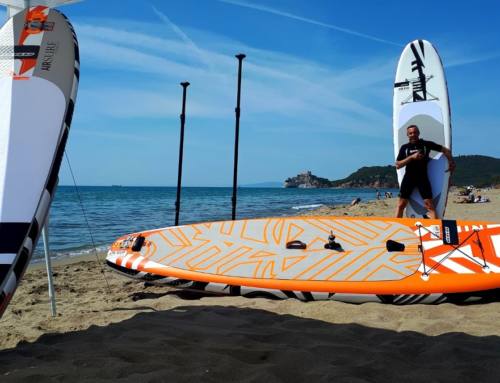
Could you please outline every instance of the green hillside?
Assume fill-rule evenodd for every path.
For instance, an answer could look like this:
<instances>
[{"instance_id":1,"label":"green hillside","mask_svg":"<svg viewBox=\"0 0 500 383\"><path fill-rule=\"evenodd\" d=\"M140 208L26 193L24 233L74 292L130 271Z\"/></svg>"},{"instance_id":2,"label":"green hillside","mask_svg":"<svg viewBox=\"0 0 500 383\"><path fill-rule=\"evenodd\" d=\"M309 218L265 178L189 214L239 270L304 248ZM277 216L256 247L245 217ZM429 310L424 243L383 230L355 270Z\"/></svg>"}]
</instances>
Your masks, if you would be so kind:
<instances>
[{"instance_id":1,"label":"green hillside","mask_svg":"<svg viewBox=\"0 0 500 383\"><path fill-rule=\"evenodd\" d=\"M474 185L480 187L494 185L500 185L500 159L481 155L463 155L455 157L456 165L456 169L452 177L452 184L456 186L461 186ZM395 166L390 165L388 166L374 166L361 168L344 179L331 181L332 186L339 187L383 187L388 188L393 187L398 188Z\"/></svg>"},{"instance_id":2,"label":"green hillside","mask_svg":"<svg viewBox=\"0 0 500 383\"><path fill-rule=\"evenodd\" d=\"M334 187L367 187L394 188L398 186L395 166L389 165L387 166L380 166L362 167L347 177L339 180L331 181L331 185Z\"/></svg>"},{"instance_id":3,"label":"green hillside","mask_svg":"<svg viewBox=\"0 0 500 383\"><path fill-rule=\"evenodd\" d=\"M312 175L311 172L300 174L296 177L290 178L285 181L285 187L330 187L353 188L359 187L364 188L398 188L397 176L395 167L391 165L379 166L362 167L347 177L339 180L329 180ZM481 155L464 155L455 157L457 167L452 177L452 184L456 186L463 186L472 185L480 187L487 186L500 185L500 159Z\"/></svg>"},{"instance_id":4,"label":"green hillside","mask_svg":"<svg viewBox=\"0 0 500 383\"><path fill-rule=\"evenodd\" d=\"M457 168L453 175L452 180L453 185L460 186L474 185L479 186L500 185L500 159L481 155L465 155L455 157Z\"/></svg>"}]
</instances>

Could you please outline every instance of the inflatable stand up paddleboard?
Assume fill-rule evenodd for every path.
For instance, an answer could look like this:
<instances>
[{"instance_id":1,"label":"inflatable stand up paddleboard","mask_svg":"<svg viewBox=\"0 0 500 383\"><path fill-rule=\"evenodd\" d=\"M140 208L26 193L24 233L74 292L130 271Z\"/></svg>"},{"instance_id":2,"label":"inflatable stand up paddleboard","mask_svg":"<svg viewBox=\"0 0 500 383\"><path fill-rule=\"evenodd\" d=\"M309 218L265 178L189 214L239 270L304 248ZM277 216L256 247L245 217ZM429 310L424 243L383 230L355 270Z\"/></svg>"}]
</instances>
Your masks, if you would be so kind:
<instances>
[{"instance_id":1,"label":"inflatable stand up paddleboard","mask_svg":"<svg viewBox=\"0 0 500 383\"><path fill-rule=\"evenodd\" d=\"M186 289L249 297L294 298L306 301L319 300L333 300L357 303L370 301L399 304L483 301L497 298L500 286L500 224L447 220L423 220L390 218L316 217L273 218L203 223L154 230L123 236L113 243L107 257L107 265L114 270L134 279Z\"/></svg>"},{"instance_id":2,"label":"inflatable stand up paddleboard","mask_svg":"<svg viewBox=\"0 0 500 383\"><path fill-rule=\"evenodd\" d=\"M447 86L442 62L436 50L427 40L415 40L405 47L398 63L394 87L393 115L394 154L397 159L400 147L409 141L406 134L408 125L418 125L420 132L420 138L431 141L451 149L451 135L450 110ZM442 153L431 151L428 166L428 174L432 189L434 204L438 219L444 216L447 201L450 173L446 171L448 167L448 161ZM414 190L410 197L406 210L406 215L411 218L421 218L425 216L426 212L423 201L418 190ZM405 173L405 167L396 170L400 186Z\"/></svg>"},{"instance_id":3,"label":"inflatable stand up paddleboard","mask_svg":"<svg viewBox=\"0 0 500 383\"><path fill-rule=\"evenodd\" d=\"M68 2L55 0L40 1L4 0L0 4L7 5L11 16L0 30L0 317L10 301L28 264L47 216L56 189L58 174L72 119L79 78L79 58L77 38L69 21L64 15L49 7Z\"/></svg>"}]
</instances>

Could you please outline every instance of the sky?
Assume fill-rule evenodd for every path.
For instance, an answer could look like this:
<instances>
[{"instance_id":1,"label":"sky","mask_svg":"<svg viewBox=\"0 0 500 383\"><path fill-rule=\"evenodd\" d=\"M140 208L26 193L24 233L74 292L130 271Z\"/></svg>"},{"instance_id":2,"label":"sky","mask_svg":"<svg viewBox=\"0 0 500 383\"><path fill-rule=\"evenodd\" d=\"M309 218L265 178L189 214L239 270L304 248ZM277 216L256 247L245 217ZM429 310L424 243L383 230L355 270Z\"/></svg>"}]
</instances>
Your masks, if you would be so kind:
<instances>
[{"instance_id":1,"label":"sky","mask_svg":"<svg viewBox=\"0 0 500 383\"><path fill-rule=\"evenodd\" d=\"M329 179L341 179L363 166L393 164L392 119L393 82L398 58L407 42L420 38L428 40L437 48L445 67L452 109L453 155L478 154L500 157L500 102L497 94L500 87L500 4L497 0L467 1L431 1L407 2L387 0L353 1L307 0L186 0L178 1L87 0L59 8L73 22L80 44L81 72L79 91L67 151L78 185L174 186L177 182L182 82L188 80L183 177L183 186L232 186L237 78L237 53L244 53L242 86L238 180L240 185L283 180L306 170ZM73 183L67 162L63 162L59 184L68 185ZM0 7L0 20L6 20L5 10Z\"/></svg>"}]
</instances>

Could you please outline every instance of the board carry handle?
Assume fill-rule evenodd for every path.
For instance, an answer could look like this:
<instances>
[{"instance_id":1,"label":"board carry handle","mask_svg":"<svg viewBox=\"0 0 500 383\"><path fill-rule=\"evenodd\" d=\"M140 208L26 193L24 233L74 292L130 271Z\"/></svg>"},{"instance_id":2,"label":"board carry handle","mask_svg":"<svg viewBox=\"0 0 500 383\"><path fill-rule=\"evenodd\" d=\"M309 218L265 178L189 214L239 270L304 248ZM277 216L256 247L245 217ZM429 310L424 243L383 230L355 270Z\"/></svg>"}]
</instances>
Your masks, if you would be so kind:
<instances>
[{"instance_id":1,"label":"board carry handle","mask_svg":"<svg viewBox=\"0 0 500 383\"><path fill-rule=\"evenodd\" d=\"M286 243L286 248L289 249L305 249L307 248L307 244L299 240L295 240Z\"/></svg>"},{"instance_id":2,"label":"board carry handle","mask_svg":"<svg viewBox=\"0 0 500 383\"><path fill-rule=\"evenodd\" d=\"M137 252L140 251L145 242L145 237L143 236L138 236L134 241L132 246L131 249L133 252Z\"/></svg>"},{"instance_id":3,"label":"board carry handle","mask_svg":"<svg viewBox=\"0 0 500 383\"><path fill-rule=\"evenodd\" d=\"M404 252L405 248L405 245L396 241L390 239L386 241L386 249L390 252Z\"/></svg>"}]
</instances>

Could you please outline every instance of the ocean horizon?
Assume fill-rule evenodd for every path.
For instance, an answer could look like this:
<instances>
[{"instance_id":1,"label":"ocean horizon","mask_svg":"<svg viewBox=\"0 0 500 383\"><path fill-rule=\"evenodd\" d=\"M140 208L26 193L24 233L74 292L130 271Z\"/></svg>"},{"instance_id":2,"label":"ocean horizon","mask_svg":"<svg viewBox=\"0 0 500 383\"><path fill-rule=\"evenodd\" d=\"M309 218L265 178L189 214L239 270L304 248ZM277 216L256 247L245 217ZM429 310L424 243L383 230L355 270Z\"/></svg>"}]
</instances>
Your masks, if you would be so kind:
<instances>
[{"instance_id":1,"label":"ocean horizon","mask_svg":"<svg viewBox=\"0 0 500 383\"><path fill-rule=\"evenodd\" d=\"M130 233L174 225L175 211L176 187L162 186L79 186L59 185L49 215L49 244L52 258L60 258L85 254L94 251L92 239L98 251L106 251L113 241L120 236ZM291 216L326 205L336 205L349 203L356 198L366 201L376 199L376 189L300 188L238 186L236 218L241 219L277 216ZM231 207L232 187L222 187L191 186L182 188L179 225L210 221L231 220ZM33 256L33 262L43 259L43 242L40 238ZM397 195L396 189L378 189L382 192L391 191Z\"/></svg>"}]
</instances>

